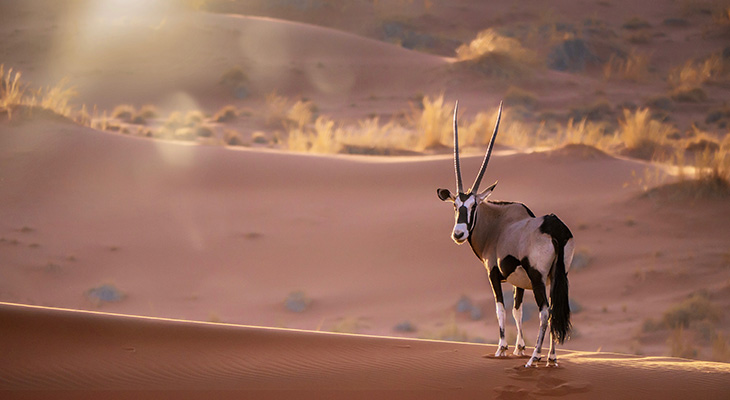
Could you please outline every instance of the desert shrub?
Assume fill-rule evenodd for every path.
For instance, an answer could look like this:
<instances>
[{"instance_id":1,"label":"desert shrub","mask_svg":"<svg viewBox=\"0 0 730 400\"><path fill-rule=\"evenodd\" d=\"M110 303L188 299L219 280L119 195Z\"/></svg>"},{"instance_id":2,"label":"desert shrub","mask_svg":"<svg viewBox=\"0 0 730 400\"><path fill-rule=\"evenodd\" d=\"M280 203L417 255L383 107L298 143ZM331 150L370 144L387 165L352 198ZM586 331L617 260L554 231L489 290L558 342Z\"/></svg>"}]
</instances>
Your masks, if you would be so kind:
<instances>
[{"instance_id":1,"label":"desert shrub","mask_svg":"<svg viewBox=\"0 0 730 400\"><path fill-rule=\"evenodd\" d=\"M136 112L134 106L126 104L122 105L119 105L114 108L111 114L111 117L117 119L127 122L131 121L134 116L135 116Z\"/></svg>"},{"instance_id":2,"label":"desert shrub","mask_svg":"<svg viewBox=\"0 0 730 400\"><path fill-rule=\"evenodd\" d=\"M362 120L359 120L356 126L344 128L339 138L342 147L341 151L352 154L376 154L385 155L411 148L413 147L413 135L403 127L397 124L392 121L381 125L379 117L373 117Z\"/></svg>"},{"instance_id":3,"label":"desert shrub","mask_svg":"<svg viewBox=\"0 0 730 400\"><path fill-rule=\"evenodd\" d=\"M146 104L141 107L138 111L137 115L145 119L151 119L159 117L159 113L154 105L148 104Z\"/></svg>"},{"instance_id":4,"label":"desert shrub","mask_svg":"<svg viewBox=\"0 0 730 400\"><path fill-rule=\"evenodd\" d=\"M671 95L672 99L678 102L700 103L705 101L709 98L706 93L703 89L699 87L684 89L679 88L674 90Z\"/></svg>"},{"instance_id":5,"label":"desert shrub","mask_svg":"<svg viewBox=\"0 0 730 400\"><path fill-rule=\"evenodd\" d=\"M650 62L650 57L645 53L633 50L625 56L619 56L613 53L606 64L604 64L603 71L604 78L608 80L617 79L638 82L644 81L649 74Z\"/></svg>"},{"instance_id":6,"label":"desert shrub","mask_svg":"<svg viewBox=\"0 0 730 400\"><path fill-rule=\"evenodd\" d=\"M663 314L663 323L668 327L672 329L679 328L689 328L693 322L706 320L712 322L717 322L721 315L720 311L711 301L707 292L696 292L691 295L682 302L671 307Z\"/></svg>"},{"instance_id":7,"label":"desert shrub","mask_svg":"<svg viewBox=\"0 0 730 400\"><path fill-rule=\"evenodd\" d=\"M341 129L335 127L335 122L327 117L319 116L314 123L314 134L312 135L310 151L316 153L331 154L340 152L341 147L339 137L341 133Z\"/></svg>"},{"instance_id":8,"label":"desert shrub","mask_svg":"<svg viewBox=\"0 0 730 400\"><path fill-rule=\"evenodd\" d=\"M464 330L460 329L456 322L455 316L453 314L449 321L444 326L437 335L436 339L440 340L458 342L467 342L469 339L468 333Z\"/></svg>"},{"instance_id":9,"label":"desert shrub","mask_svg":"<svg viewBox=\"0 0 730 400\"><path fill-rule=\"evenodd\" d=\"M724 105L722 107L716 108L711 109L706 116L705 123L710 124L717 124L721 128L730 127L730 106Z\"/></svg>"},{"instance_id":10,"label":"desert shrub","mask_svg":"<svg viewBox=\"0 0 730 400\"><path fill-rule=\"evenodd\" d=\"M85 294L87 298L93 303L98 306L104 303L118 302L124 299L125 295L113 284L104 284L97 287L87 290Z\"/></svg>"},{"instance_id":11,"label":"desert shrub","mask_svg":"<svg viewBox=\"0 0 730 400\"><path fill-rule=\"evenodd\" d=\"M423 150L446 145L454 141L452 137L453 110L452 106L444 104L444 96L440 95L437 97L432 98L428 96L424 96L421 109L413 108L409 119L414 128L418 133L418 141L416 145L418 150Z\"/></svg>"},{"instance_id":12,"label":"desert shrub","mask_svg":"<svg viewBox=\"0 0 730 400\"><path fill-rule=\"evenodd\" d=\"M223 140L226 145L231 146L243 146L244 144L243 140L240 133L234 130L227 129L223 133Z\"/></svg>"},{"instance_id":13,"label":"desert shrub","mask_svg":"<svg viewBox=\"0 0 730 400\"><path fill-rule=\"evenodd\" d=\"M205 116L202 111L198 110L190 110L185 114L184 121L184 125L188 127L194 127L201 124L205 120Z\"/></svg>"},{"instance_id":14,"label":"desert shrub","mask_svg":"<svg viewBox=\"0 0 730 400\"><path fill-rule=\"evenodd\" d=\"M212 117L215 122L223 123L232 121L238 118L239 113L235 106L229 105L224 107L220 110Z\"/></svg>"},{"instance_id":15,"label":"desert shrub","mask_svg":"<svg viewBox=\"0 0 730 400\"><path fill-rule=\"evenodd\" d=\"M498 109L491 112L480 112L476 115L471 123L460 129L460 140L464 146L470 145L481 146L487 145L491 137L498 114Z\"/></svg>"},{"instance_id":16,"label":"desert shrub","mask_svg":"<svg viewBox=\"0 0 730 400\"><path fill-rule=\"evenodd\" d=\"M412 333L417 331L417 329L415 325L409 321L404 321L400 322L394 326L393 330L397 332L406 333Z\"/></svg>"},{"instance_id":17,"label":"desert shrub","mask_svg":"<svg viewBox=\"0 0 730 400\"><path fill-rule=\"evenodd\" d=\"M21 74L18 70L13 75L13 69L11 68L5 73L4 65L0 64L0 111L4 110L7 112L9 117L12 118L12 107L22 104L22 100L26 89L20 84Z\"/></svg>"},{"instance_id":18,"label":"desert shrub","mask_svg":"<svg viewBox=\"0 0 730 400\"><path fill-rule=\"evenodd\" d=\"M458 60L462 64L479 71L488 76L500 78L514 78L526 75L536 63L536 56L532 51L523 47L519 40L501 35L495 30L491 28L478 33L477 37L468 44L461 45L456 51Z\"/></svg>"},{"instance_id":19,"label":"desert shrub","mask_svg":"<svg viewBox=\"0 0 730 400\"><path fill-rule=\"evenodd\" d=\"M722 333L716 333L712 341L712 360L719 362L730 362L730 345L725 337Z\"/></svg>"},{"instance_id":20,"label":"desert shrub","mask_svg":"<svg viewBox=\"0 0 730 400\"><path fill-rule=\"evenodd\" d=\"M577 38L569 38L554 46L553 47L547 57L547 64L550 69L562 71L583 71L587 66L595 64L599 62L599 57L594 54L583 39Z\"/></svg>"},{"instance_id":21,"label":"desert shrub","mask_svg":"<svg viewBox=\"0 0 730 400\"><path fill-rule=\"evenodd\" d=\"M259 131L255 131L251 136L253 143L260 144L268 144L269 140L264 132Z\"/></svg>"},{"instance_id":22,"label":"desert shrub","mask_svg":"<svg viewBox=\"0 0 730 400\"><path fill-rule=\"evenodd\" d=\"M212 128L206 125L199 125L193 128L196 136L197 137L207 138L211 138L215 136L215 134Z\"/></svg>"},{"instance_id":23,"label":"desert shrub","mask_svg":"<svg viewBox=\"0 0 730 400\"><path fill-rule=\"evenodd\" d=\"M570 119L563 129L559 131L559 135L558 142L564 144L583 144L601 149L608 149L616 140L615 135L607 134L607 127L605 123L588 121L587 117L577 122L572 119Z\"/></svg>"},{"instance_id":24,"label":"desert shrub","mask_svg":"<svg viewBox=\"0 0 730 400\"><path fill-rule=\"evenodd\" d=\"M307 125L311 123L315 115L314 110L314 104L308 101L299 100L290 107L286 114L286 117L290 125L297 129L304 129Z\"/></svg>"},{"instance_id":25,"label":"desert shrub","mask_svg":"<svg viewBox=\"0 0 730 400\"><path fill-rule=\"evenodd\" d=\"M266 105L265 122L268 126L282 126L287 120L286 116L289 106L289 100L282 96L279 96L275 91L266 96L265 101Z\"/></svg>"},{"instance_id":26,"label":"desert shrub","mask_svg":"<svg viewBox=\"0 0 730 400\"><path fill-rule=\"evenodd\" d=\"M683 66L673 68L669 73L667 80L670 87L670 97L677 101L692 102L699 102L704 101L708 98L700 86L710 81L719 79L726 74L721 55L716 53L699 60L687 60Z\"/></svg>"},{"instance_id":27,"label":"desert shrub","mask_svg":"<svg viewBox=\"0 0 730 400\"><path fill-rule=\"evenodd\" d=\"M612 121L615 117L615 113L612 105L603 99L592 104L571 108L568 114L568 118L578 121L585 120L594 122L603 121Z\"/></svg>"},{"instance_id":28,"label":"desert shrub","mask_svg":"<svg viewBox=\"0 0 730 400\"><path fill-rule=\"evenodd\" d=\"M286 309L293 312L300 313L304 312L310 308L312 301L303 291L295 291L290 293L289 294L284 301L284 305Z\"/></svg>"},{"instance_id":29,"label":"desert shrub","mask_svg":"<svg viewBox=\"0 0 730 400\"><path fill-rule=\"evenodd\" d=\"M689 338L682 327L678 327L673 330L667 342L670 349L670 356L674 357L689 358L697 358L698 354L698 350L693 346L691 338Z\"/></svg>"},{"instance_id":30,"label":"desert shrub","mask_svg":"<svg viewBox=\"0 0 730 400\"><path fill-rule=\"evenodd\" d=\"M650 159L657 155L666 139L666 137L676 131L674 127L668 124L651 119L649 109L642 108L632 112L624 109L623 121L620 121L619 136L626 147L628 153L633 156L645 159Z\"/></svg>"}]
</instances>

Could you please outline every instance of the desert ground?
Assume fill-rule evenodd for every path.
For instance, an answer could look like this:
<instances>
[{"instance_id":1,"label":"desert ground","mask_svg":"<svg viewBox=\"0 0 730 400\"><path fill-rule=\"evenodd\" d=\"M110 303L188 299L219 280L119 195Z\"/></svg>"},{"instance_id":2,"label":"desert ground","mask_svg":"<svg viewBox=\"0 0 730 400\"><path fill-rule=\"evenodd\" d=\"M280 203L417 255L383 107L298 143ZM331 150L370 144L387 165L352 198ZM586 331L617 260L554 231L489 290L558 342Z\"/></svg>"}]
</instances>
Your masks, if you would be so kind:
<instances>
[{"instance_id":1,"label":"desert ground","mask_svg":"<svg viewBox=\"0 0 730 400\"><path fill-rule=\"evenodd\" d=\"M0 1L0 388L16 398L209 398L237 398L255 393L263 398L543 398L727 398L730 389L730 167L730 3L721 1L521 1L226 1ZM438 200L435 189L455 187L451 116L458 99L464 181L468 186L480 166L501 100L505 111L483 185L500 181L490 199L523 202L538 216L554 212L572 229L577 251L569 273L573 334L559 350L559 368L524 368L523 358L492 359L499 336L494 301L485 269L468 246L452 242L453 207ZM524 332L530 351L538 330L537 307L527 291ZM509 311L507 334L512 352L516 331Z\"/></svg>"}]
</instances>

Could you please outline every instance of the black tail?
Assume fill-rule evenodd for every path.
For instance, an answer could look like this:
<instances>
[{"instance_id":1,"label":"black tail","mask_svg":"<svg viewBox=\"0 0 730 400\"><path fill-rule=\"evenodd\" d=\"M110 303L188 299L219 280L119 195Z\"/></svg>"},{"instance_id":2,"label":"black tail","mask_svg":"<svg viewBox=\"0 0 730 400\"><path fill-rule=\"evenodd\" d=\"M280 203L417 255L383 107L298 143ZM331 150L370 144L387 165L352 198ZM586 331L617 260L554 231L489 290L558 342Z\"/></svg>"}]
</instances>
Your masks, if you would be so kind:
<instances>
[{"instance_id":1,"label":"black tail","mask_svg":"<svg viewBox=\"0 0 730 400\"><path fill-rule=\"evenodd\" d=\"M550 300L550 325L551 333L558 341L561 344L569 337L572 326L570 321L569 286L564 259L564 250L567 241L552 240L557 254L553 269L553 273L551 287Z\"/></svg>"}]
</instances>

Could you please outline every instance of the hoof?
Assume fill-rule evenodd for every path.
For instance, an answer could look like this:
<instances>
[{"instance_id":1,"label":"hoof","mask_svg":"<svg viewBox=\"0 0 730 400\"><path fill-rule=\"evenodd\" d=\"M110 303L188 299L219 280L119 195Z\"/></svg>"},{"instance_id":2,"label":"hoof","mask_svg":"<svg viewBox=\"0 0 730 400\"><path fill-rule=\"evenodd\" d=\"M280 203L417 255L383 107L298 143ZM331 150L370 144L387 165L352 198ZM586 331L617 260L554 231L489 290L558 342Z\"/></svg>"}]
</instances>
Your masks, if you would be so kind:
<instances>
[{"instance_id":1,"label":"hoof","mask_svg":"<svg viewBox=\"0 0 730 400\"><path fill-rule=\"evenodd\" d=\"M557 368L558 367L557 358L553 359L548 358L546 366L547 367Z\"/></svg>"},{"instance_id":2,"label":"hoof","mask_svg":"<svg viewBox=\"0 0 730 400\"><path fill-rule=\"evenodd\" d=\"M514 351L513 354L513 355L517 356L521 356L520 357L525 355L525 346L518 346L520 345L516 346Z\"/></svg>"},{"instance_id":3,"label":"hoof","mask_svg":"<svg viewBox=\"0 0 730 400\"><path fill-rule=\"evenodd\" d=\"M525 364L525 368L536 367L538 366L534 363L537 362L541 361L541 357L533 357L535 356L531 357L529 361Z\"/></svg>"},{"instance_id":4,"label":"hoof","mask_svg":"<svg viewBox=\"0 0 730 400\"><path fill-rule=\"evenodd\" d=\"M508 346L500 346L496 352L495 355L495 357L507 357L507 354Z\"/></svg>"}]
</instances>

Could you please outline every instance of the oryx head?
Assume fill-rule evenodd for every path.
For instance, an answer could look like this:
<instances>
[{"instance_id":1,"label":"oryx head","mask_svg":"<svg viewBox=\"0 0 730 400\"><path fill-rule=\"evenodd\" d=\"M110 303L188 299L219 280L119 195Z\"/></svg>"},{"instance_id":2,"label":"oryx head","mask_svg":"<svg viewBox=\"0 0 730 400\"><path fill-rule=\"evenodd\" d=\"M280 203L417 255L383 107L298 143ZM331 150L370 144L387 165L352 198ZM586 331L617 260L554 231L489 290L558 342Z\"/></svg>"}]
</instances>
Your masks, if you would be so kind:
<instances>
[{"instance_id":1,"label":"oryx head","mask_svg":"<svg viewBox=\"0 0 730 400\"><path fill-rule=\"evenodd\" d=\"M497 119L491 139L479 172L473 185L467 192L464 192L461 175L459 158L458 135L457 117L458 105L458 100L455 105L453 126L454 138L454 160L457 188L458 194L453 194L447 189L439 188L437 191L438 197L443 201L449 201L454 204L455 216L455 224L452 233L452 239L458 244L462 244L468 239L474 225L477 206L489 196L498 182L496 182L482 192L478 192L480 183L488 164L497 133L501 117L502 109L502 103L500 103Z\"/></svg>"}]
</instances>

